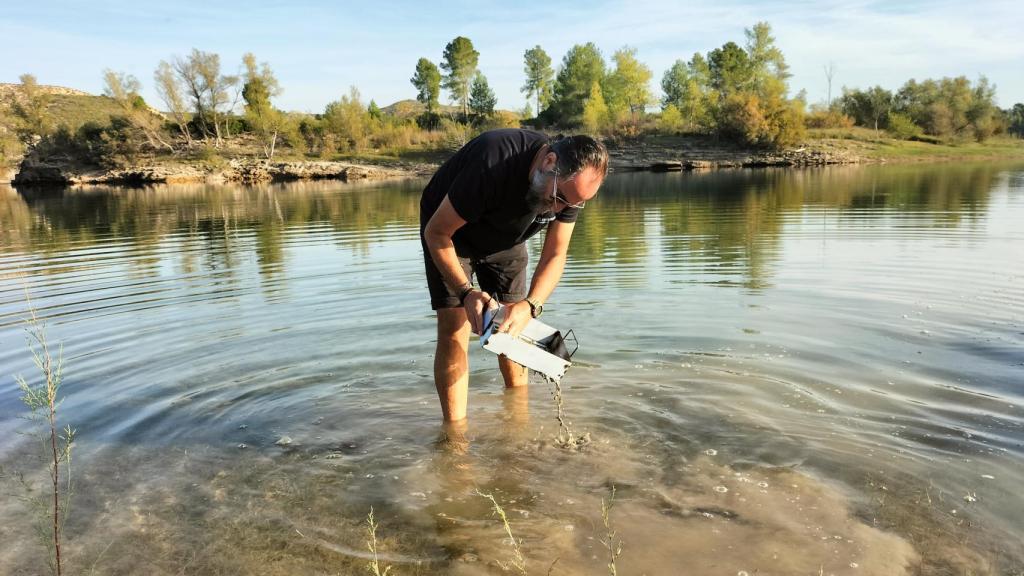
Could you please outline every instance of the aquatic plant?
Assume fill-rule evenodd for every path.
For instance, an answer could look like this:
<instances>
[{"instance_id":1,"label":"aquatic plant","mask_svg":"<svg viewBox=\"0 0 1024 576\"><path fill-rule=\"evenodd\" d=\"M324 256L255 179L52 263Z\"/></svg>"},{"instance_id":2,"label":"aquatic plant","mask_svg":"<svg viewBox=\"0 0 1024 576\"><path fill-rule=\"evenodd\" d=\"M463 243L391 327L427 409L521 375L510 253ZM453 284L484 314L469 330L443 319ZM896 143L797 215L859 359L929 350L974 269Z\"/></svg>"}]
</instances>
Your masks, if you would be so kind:
<instances>
[{"instance_id":1,"label":"aquatic plant","mask_svg":"<svg viewBox=\"0 0 1024 576\"><path fill-rule=\"evenodd\" d=\"M510 563L498 561L498 565L504 570L508 571L510 568L514 568L523 576L527 576L526 560L522 554L519 542L513 534L512 529L505 512L496 500L492 494L484 493L477 489L476 494L491 501L494 514L500 518L506 533L511 541L513 548L513 558Z\"/></svg>"},{"instance_id":2,"label":"aquatic plant","mask_svg":"<svg viewBox=\"0 0 1024 576\"><path fill-rule=\"evenodd\" d=\"M390 573L391 566L387 566L381 571L378 557L376 532L379 525L375 521L373 508L371 507L366 520L368 539L366 543L369 551L372 556L372 560L368 564L370 572L376 576L386 576Z\"/></svg>"},{"instance_id":3,"label":"aquatic plant","mask_svg":"<svg viewBox=\"0 0 1024 576\"><path fill-rule=\"evenodd\" d=\"M15 378L22 393L21 400L30 411L27 419L40 424L43 431L37 434L44 457L48 462L48 468L52 489L41 496L35 496L34 484L21 473L16 476L24 491L22 501L35 512L38 519L36 530L41 541L48 550L47 562L54 574L62 576L64 563L61 544L73 492L71 468L72 446L76 432L69 426L60 429L57 424L60 401L58 397L63 375L63 346L60 346L56 360L52 356L43 323L39 319L26 290L29 316L26 320L29 350L42 377L39 383L31 384L20 375Z\"/></svg>"},{"instance_id":4,"label":"aquatic plant","mask_svg":"<svg viewBox=\"0 0 1024 576\"><path fill-rule=\"evenodd\" d=\"M622 549L622 541L617 537L617 533L614 529L611 521L610 512L614 504L615 494L614 484L611 488L611 495L607 503L603 497L601 502L602 510L602 518L606 533L602 543L608 552L608 567L610 576L617 576L616 560L621 555Z\"/></svg>"}]
</instances>

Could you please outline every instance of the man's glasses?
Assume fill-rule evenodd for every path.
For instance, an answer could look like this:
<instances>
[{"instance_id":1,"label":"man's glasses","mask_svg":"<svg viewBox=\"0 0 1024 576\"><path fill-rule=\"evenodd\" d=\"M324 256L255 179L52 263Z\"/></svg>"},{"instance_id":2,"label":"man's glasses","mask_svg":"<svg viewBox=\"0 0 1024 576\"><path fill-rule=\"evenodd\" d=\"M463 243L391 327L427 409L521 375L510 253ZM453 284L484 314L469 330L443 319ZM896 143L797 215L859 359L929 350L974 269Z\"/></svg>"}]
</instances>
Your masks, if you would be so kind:
<instances>
[{"instance_id":1,"label":"man's glasses","mask_svg":"<svg viewBox=\"0 0 1024 576\"><path fill-rule=\"evenodd\" d=\"M557 201L570 208L581 209L585 207L585 201L577 203L571 203L557 191L557 173L552 174L553 186L553 198Z\"/></svg>"}]
</instances>

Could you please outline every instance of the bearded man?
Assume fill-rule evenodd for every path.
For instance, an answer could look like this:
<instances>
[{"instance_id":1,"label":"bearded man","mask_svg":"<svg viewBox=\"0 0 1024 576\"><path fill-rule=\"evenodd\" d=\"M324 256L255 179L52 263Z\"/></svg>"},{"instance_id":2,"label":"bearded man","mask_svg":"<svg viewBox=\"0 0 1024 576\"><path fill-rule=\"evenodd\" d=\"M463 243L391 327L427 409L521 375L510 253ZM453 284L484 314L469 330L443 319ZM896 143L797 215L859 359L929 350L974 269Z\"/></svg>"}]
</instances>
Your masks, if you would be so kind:
<instances>
[{"instance_id":1,"label":"bearded man","mask_svg":"<svg viewBox=\"0 0 1024 576\"><path fill-rule=\"evenodd\" d=\"M538 317L562 275L575 222L585 203L596 195L608 172L608 152L600 142L584 134L552 140L543 133L529 130L503 129L486 132L470 141L439 168L426 187L421 198L420 227L431 306L437 313L437 342L434 363L435 382L445 422L457 422L466 419L468 388L468 349L470 333L481 334L484 311L500 302L508 308L499 330L518 336L530 319ZM527 386L528 369L499 355L499 366L506 388ZM527 289L527 240L544 228L546 233L538 264ZM471 282L475 274L478 286Z\"/></svg>"}]
</instances>

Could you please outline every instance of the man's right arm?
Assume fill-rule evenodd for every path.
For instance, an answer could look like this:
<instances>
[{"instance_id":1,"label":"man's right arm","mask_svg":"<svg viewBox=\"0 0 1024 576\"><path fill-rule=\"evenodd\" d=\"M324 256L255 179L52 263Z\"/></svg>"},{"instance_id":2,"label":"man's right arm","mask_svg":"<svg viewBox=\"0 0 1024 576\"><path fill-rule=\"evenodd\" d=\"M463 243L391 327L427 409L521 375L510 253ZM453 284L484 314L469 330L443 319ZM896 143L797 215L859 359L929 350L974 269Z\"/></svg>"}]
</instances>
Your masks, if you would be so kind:
<instances>
[{"instance_id":1,"label":"man's right arm","mask_svg":"<svg viewBox=\"0 0 1024 576\"><path fill-rule=\"evenodd\" d=\"M424 230L424 238L431 257L439 270L446 284L454 294L459 294L469 282L460 264L451 238L457 230L466 224L465 220L458 214L446 196L428 222ZM482 316L491 299L490 295L478 290L473 290L464 299L464 306L473 331L477 334L482 334Z\"/></svg>"}]
</instances>

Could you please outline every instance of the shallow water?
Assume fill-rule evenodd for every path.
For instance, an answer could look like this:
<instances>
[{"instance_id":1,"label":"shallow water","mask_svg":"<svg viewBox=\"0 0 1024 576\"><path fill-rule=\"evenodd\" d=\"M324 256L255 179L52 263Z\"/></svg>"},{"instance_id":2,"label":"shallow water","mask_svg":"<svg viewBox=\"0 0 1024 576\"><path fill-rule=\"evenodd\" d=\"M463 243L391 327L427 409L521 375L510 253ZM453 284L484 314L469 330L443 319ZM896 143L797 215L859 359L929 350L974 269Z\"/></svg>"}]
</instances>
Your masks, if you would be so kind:
<instances>
[{"instance_id":1,"label":"shallow water","mask_svg":"<svg viewBox=\"0 0 1024 576\"><path fill-rule=\"evenodd\" d=\"M35 444L14 433L26 429L13 375L35 376L22 325L26 286L53 342L63 342L66 371L62 420L78 428L73 509L67 527L67 558L76 571L102 574L255 573L367 573L366 514L374 508L380 560L398 574L501 574L515 552L483 492L492 494L506 512L531 574L607 574L601 502L616 494L609 518L623 551L616 561L619 574L1012 574L1024 571L1024 503L1018 487L1024 483L1024 165L923 166L613 175L578 223L564 279L545 310L547 323L576 331L582 347L562 384L567 419L592 440L581 452L561 449L551 387L538 378L527 392L503 393L493 356L473 347L469 425L443 429L432 380L434 321L427 302L416 223L421 181L368 184L314 183L253 187L189 186L18 193L6 188L0 198L0 431L0 464L43 481ZM46 570L24 506L6 495L0 513L0 573L29 574Z\"/></svg>"}]
</instances>

